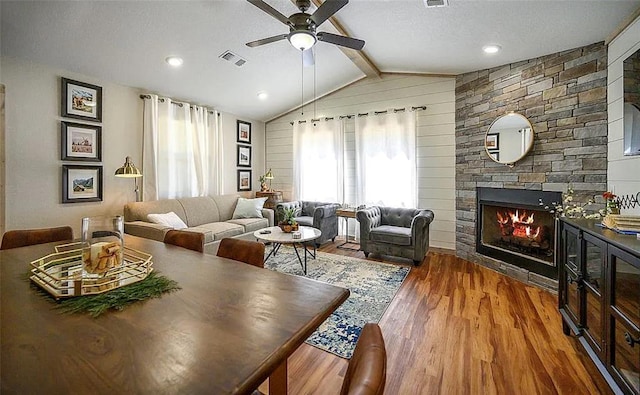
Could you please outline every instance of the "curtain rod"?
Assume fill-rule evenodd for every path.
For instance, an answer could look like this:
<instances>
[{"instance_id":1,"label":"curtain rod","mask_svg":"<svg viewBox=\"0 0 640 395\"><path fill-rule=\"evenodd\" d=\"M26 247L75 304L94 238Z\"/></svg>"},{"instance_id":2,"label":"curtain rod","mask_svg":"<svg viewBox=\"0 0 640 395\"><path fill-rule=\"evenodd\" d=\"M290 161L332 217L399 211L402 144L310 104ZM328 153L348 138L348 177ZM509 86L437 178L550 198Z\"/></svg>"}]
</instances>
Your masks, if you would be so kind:
<instances>
[{"instance_id":1,"label":"curtain rod","mask_svg":"<svg viewBox=\"0 0 640 395\"><path fill-rule=\"evenodd\" d=\"M400 108L396 109L379 111L373 111L374 115L378 115L387 113L391 111L395 112L393 113L406 111L406 108ZM356 116L361 117L370 115L370 113L358 113L356 114L342 115L337 118L342 119L347 118L349 119ZM411 107L411 111L422 110L426 110L427 106L414 106L416 107ZM318 122L323 119L319 118L317 119L312 119L308 122ZM306 123L308 120L301 120L296 122L300 124ZM334 117L325 117L324 120L326 121L334 119ZM290 123L292 126L295 122L291 121Z\"/></svg>"},{"instance_id":2,"label":"curtain rod","mask_svg":"<svg viewBox=\"0 0 640 395\"><path fill-rule=\"evenodd\" d=\"M140 97L142 99L151 99L151 96L148 94L141 94ZM172 101L171 104L176 105L180 107L183 107L183 103L181 102ZM213 114L216 112L207 108L207 112L211 114ZM157 99L161 102L165 102L165 98L160 97ZM190 103L190 108L194 108L195 105L191 105ZM204 106L199 106L205 108Z\"/></svg>"}]
</instances>

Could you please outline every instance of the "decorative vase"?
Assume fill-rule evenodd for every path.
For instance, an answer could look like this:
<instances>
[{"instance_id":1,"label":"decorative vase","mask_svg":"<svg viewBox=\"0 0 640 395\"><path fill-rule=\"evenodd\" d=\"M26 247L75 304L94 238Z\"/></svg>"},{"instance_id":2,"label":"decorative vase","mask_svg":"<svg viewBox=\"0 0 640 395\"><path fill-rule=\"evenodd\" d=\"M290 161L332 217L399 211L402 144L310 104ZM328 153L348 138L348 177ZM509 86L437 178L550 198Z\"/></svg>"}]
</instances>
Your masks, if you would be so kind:
<instances>
[{"instance_id":1,"label":"decorative vase","mask_svg":"<svg viewBox=\"0 0 640 395\"><path fill-rule=\"evenodd\" d=\"M123 216L105 217L86 217L82 219L82 247L83 277L94 278L100 278L105 276L110 270L121 266L123 261L124 233Z\"/></svg>"}]
</instances>

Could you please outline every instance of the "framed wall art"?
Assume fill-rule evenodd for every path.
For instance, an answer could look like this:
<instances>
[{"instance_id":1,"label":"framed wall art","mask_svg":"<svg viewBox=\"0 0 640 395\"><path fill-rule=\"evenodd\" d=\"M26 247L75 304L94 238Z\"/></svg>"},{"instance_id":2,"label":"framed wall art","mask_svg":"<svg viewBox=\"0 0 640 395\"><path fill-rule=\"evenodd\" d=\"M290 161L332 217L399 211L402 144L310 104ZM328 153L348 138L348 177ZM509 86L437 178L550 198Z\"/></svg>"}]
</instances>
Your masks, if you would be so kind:
<instances>
[{"instance_id":1,"label":"framed wall art","mask_svg":"<svg viewBox=\"0 0 640 395\"><path fill-rule=\"evenodd\" d=\"M240 191L251 191L252 187L251 186L251 182L252 176L251 178L252 171L250 170L238 170L238 181L237 190Z\"/></svg>"},{"instance_id":2,"label":"framed wall art","mask_svg":"<svg viewBox=\"0 0 640 395\"><path fill-rule=\"evenodd\" d=\"M499 148L499 134L497 133L493 134L489 132L486 136L486 141L485 145L488 150L498 150Z\"/></svg>"},{"instance_id":3,"label":"framed wall art","mask_svg":"<svg viewBox=\"0 0 640 395\"><path fill-rule=\"evenodd\" d=\"M62 87L61 91L62 95L62 117L66 117L98 122L102 122L102 88L98 86L73 80L62 78Z\"/></svg>"},{"instance_id":4,"label":"framed wall art","mask_svg":"<svg viewBox=\"0 0 640 395\"><path fill-rule=\"evenodd\" d=\"M249 146L237 145L237 166L240 167L251 167L251 147Z\"/></svg>"},{"instance_id":5,"label":"framed wall art","mask_svg":"<svg viewBox=\"0 0 640 395\"><path fill-rule=\"evenodd\" d=\"M237 142L240 143L244 143L251 144L251 123L239 120L237 120Z\"/></svg>"},{"instance_id":6,"label":"framed wall art","mask_svg":"<svg viewBox=\"0 0 640 395\"><path fill-rule=\"evenodd\" d=\"M102 128L99 126L89 125L67 122L63 121L61 129L61 159L71 161L101 162L102 158Z\"/></svg>"},{"instance_id":7,"label":"framed wall art","mask_svg":"<svg viewBox=\"0 0 640 395\"><path fill-rule=\"evenodd\" d=\"M62 203L98 202L103 200L103 166L62 165Z\"/></svg>"}]
</instances>

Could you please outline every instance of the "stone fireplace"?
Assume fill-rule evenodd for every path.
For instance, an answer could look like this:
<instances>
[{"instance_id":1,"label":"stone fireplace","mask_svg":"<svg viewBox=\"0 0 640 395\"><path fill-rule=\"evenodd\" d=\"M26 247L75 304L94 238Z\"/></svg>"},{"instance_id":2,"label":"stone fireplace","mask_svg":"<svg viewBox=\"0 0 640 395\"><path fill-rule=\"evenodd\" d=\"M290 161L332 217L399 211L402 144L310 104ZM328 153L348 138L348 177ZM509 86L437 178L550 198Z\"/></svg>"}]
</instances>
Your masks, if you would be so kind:
<instances>
[{"instance_id":1,"label":"stone fireplace","mask_svg":"<svg viewBox=\"0 0 640 395\"><path fill-rule=\"evenodd\" d=\"M555 249L555 219L554 215L539 205L540 199L544 202L560 202L561 194L556 192L550 192L497 188L487 188L477 187L476 252L533 272L551 279L557 279L557 270L554 257Z\"/></svg>"},{"instance_id":2,"label":"stone fireplace","mask_svg":"<svg viewBox=\"0 0 640 395\"><path fill-rule=\"evenodd\" d=\"M547 258L554 246L544 247L545 243L552 243L550 218L545 219L538 203L539 196L517 204L501 200L503 195L512 191L530 191L543 196L548 193L558 194L572 185L576 202L585 202L590 198L607 190L607 48L602 42L591 45L489 69L462 74L456 78L456 255L522 281L553 291L557 291L556 269ZM492 121L510 111L524 115L533 124L534 146L526 156L511 167L492 161L484 147L485 136ZM526 235L529 218L532 214L534 222L542 221L540 233L531 243ZM484 200L493 202L479 207L478 188L497 189L501 191ZM556 197L543 197L545 204L560 200Z\"/></svg>"}]
</instances>

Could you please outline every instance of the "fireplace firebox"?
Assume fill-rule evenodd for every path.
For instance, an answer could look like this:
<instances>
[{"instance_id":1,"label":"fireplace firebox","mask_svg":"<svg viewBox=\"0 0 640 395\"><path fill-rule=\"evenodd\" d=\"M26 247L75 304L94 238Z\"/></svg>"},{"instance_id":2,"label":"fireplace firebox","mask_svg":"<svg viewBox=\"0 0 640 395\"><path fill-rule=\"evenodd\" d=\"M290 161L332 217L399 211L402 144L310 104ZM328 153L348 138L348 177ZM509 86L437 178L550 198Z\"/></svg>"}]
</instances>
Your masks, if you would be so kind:
<instances>
[{"instance_id":1,"label":"fireplace firebox","mask_svg":"<svg viewBox=\"0 0 640 395\"><path fill-rule=\"evenodd\" d=\"M557 268L555 262L555 216L540 205L540 200L547 204L554 202L560 203L561 193L557 192L511 189L487 188L477 187L476 252L522 268L549 278L557 279Z\"/></svg>"}]
</instances>

